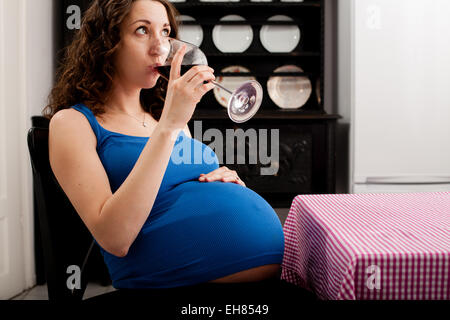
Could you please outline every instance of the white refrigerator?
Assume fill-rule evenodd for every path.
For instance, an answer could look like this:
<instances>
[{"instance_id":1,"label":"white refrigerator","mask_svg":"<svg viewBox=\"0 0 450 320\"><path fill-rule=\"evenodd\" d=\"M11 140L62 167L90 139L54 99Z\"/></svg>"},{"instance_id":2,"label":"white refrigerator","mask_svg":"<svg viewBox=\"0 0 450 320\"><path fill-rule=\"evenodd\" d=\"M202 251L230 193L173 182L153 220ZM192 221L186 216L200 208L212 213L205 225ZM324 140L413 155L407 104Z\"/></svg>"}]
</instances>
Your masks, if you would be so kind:
<instances>
[{"instance_id":1,"label":"white refrigerator","mask_svg":"<svg viewBox=\"0 0 450 320\"><path fill-rule=\"evenodd\" d=\"M351 134L350 181L352 193L383 192L411 192L450 191L450 0L354 0L352 4L351 61Z\"/></svg>"}]
</instances>

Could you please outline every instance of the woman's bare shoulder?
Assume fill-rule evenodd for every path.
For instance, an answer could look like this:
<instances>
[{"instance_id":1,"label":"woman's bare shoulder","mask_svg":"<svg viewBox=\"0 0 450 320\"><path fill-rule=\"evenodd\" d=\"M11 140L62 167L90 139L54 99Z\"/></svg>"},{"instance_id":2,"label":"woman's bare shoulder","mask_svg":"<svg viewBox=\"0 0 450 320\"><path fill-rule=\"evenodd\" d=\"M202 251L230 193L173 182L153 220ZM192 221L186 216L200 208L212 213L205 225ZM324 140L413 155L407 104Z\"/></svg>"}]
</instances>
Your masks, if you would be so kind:
<instances>
[{"instance_id":1,"label":"woman's bare shoulder","mask_svg":"<svg viewBox=\"0 0 450 320\"><path fill-rule=\"evenodd\" d=\"M68 123L66 122L83 122L83 120L87 120L85 116L80 112L77 110L73 108L68 108L57 111L54 115L53 115L50 121L55 121Z\"/></svg>"},{"instance_id":2,"label":"woman's bare shoulder","mask_svg":"<svg viewBox=\"0 0 450 320\"><path fill-rule=\"evenodd\" d=\"M72 108L60 110L54 114L50 120L49 127L49 134L56 135L63 135L69 139L75 137L75 136L79 139L87 139L84 141L89 142L96 143L96 137L91 127L87 118L80 112Z\"/></svg>"}]
</instances>

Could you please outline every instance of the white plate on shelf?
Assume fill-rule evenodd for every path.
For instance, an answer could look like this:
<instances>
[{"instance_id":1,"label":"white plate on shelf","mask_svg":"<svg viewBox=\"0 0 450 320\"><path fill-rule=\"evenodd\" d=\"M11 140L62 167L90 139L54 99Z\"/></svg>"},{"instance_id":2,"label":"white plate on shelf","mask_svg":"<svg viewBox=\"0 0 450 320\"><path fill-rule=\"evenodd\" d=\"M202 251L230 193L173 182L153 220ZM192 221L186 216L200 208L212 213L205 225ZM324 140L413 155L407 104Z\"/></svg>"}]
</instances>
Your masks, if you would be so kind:
<instances>
[{"instance_id":1,"label":"white plate on shelf","mask_svg":"<svg viewBox=\"0 0 450 320\"><path fill-rule=\"evenodd\" d=\"M298 44L300 40L301 34L299 27L294 25L263 25L260 31L260 38L261 42L265 49L270 52L275 53L290 52L294 50ZM268 21L295 21L288 16L282 15L276 15L269 18Z\"/></svg>"},{"instance_id":2,"label":"white plate on shelf","mask_svg":"<svg viewBox=\"0 0 450 320\"><path fill-rule=\"evenodd\" d=\"M268 93L273 102L279 107L283 109L296 109L302 107L308 100L312 91L312 87L310 79L305 76L273 76L268 79L267 86ZM285 65L274 70L274 73L281 72L304 72L300 67L293 65Z\"/></svg>"},{"instance_id":3,"label":"white plate on shelf","mask_svg":"<svg viewBox=\"0 0 450 320\"><path fill-rule=\"evenodd\" d=\"M250 80L256 80L254 77L246 75L248 76L237 77L233 77L219 76L214 80L224 87L232 91L236 89L244 82ZM216 86L213 90L214 92L214 96L221 106L227 108L229 97L231 95L220 88ZM245 72L246 73L251 72L247 68L240 66L230 66L221 70L222 73L241 73Z\"/></svg>"},{"instance_id":4,"label":"white plate on shelf","mask_svg":"<svg viewBox=\"0 0 450 320\"><path fill-rule=\"evenodd\" d=\"M181 22L179 29L179 39L189 43L191 43L197 46L200 46L203 40L203 31L201 26L197 25L183 25ZM181 15L178 17L178 21L197 21L193 17L186 15Z\"/></svg>"},{"instance_id":5,"label":"white plate on shelf","mask_svg":"<svg viewBox=\"0 0 450 320\"><path fill-rule=\"evenodd\" d=\"M222 52L227 53L241 53L247 50L250 46L253 40L253 33L252 29L250 25L217 25L213 28L212 35L213 41L215 46ZM220 21L246 21L246 19L241 16L237 15L228 15L221 18Z\"/></svg>"}]
</instances>

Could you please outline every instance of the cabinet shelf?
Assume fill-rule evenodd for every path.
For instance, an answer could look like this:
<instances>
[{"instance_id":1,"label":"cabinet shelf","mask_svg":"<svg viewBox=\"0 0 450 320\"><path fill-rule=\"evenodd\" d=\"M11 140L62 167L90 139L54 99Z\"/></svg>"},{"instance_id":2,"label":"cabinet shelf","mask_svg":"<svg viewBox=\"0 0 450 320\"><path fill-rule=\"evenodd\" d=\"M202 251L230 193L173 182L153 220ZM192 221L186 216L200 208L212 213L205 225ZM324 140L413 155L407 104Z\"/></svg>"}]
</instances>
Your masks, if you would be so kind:
<instances>
[{"instance_id":1,"label":"cabinet shelf","mask_svg":"<svg viewBox=\"0 0 450 320\"><path fill-rule=\"evenodd\" d=\"M260 52L253 52L233 53L211 52L204 52L207 57L240 57L238 58L247 57L277 57L281 58L286 57L319 57L321 56L320 52L310 51L293 51L295 52L283 53Z\"/></svg>"},{"instance_id":2,"label":"cabinet shelf","mask_svg":"<svg viewBox=\"0 0 450 320\"><path fill-rule=\"evenodd\" d=\"M226 72L220 73L222 72L217 72L215 73L216 77L247 77L251 76L258 77L265 77L263 78L275 76L280 77L278 76L289 77L294 77L303 76L312 77L316 76L314 73L296 72L289 73L285 72L276 73L272 72L271 73L259 72L238 72L234 73Z\"/></svg>"},{"instance_id":3,"label":"cabinet shelf","mask_svg":"<svg viewBox=\"0 0 450 320\"><path fill-rule=\"evenodd\" d=\"M267 110L262 109L258 111L250 121L254 119L281 120L335 120L340 118L340 116L335 114L327 114L322 111L313 111L309 110L305 111L300 109L288 110L289 109ZM192 120L212 120L229 119L226 108L220 109L213 109L215 110L207 109L196 109L193 115Z\"/></svg>"},{"instance_id":4,"label":"cabinet shelf","mask_svg":"<svg viewBox=\"0 0 450 320\"><path fill-rule=\"evenodd\" d=\"M212 9L229 8L236 8L236 9L252 7L253 8L261 7L269 9L278 8L297 8L301 7L306 8L320 8L321 6L320 1L289 2L282 2L275 0L271 2L253 2L242 0L238 2L202 2L194 0L189 0L185 2L175 2L173 3L178 10L182 10L191 8L200 7L208 8Z\"/></svg>"},{"instance_id":5,"label":"cabinet shelf","mask_svg":"<svg viewBox=\"0 0 450 320\"><path fill-rule=\"evenodd\" d=\"M297 26L302 24L302 21L297 20L289 21L268 21L260 20L252 21L248 20L242 21L210 21L206 20L204 21L183 21L179 24L182 25L197 25L206 26L229 25L251 25L255 26L270 25L293 25Z\"/></svg>"}]
</instances>

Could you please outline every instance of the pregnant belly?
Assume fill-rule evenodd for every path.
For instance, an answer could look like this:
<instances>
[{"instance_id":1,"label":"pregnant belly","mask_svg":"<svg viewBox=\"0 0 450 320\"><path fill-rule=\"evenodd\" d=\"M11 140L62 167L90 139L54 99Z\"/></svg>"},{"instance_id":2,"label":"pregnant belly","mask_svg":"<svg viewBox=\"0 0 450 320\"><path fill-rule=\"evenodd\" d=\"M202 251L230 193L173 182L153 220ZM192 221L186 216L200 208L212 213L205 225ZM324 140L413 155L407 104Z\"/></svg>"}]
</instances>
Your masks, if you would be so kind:
<instances>
[{"instance_id":1,"label":"pregnant belly","mask_svg":"<svg viewBox=\"0 0 450 320\"><path fill-rule=\"evenodd\" d=\"M283 251L284 241L282 226L273 208L259 195L252 190L234 183L190 181L179 185L162 198L153 209L141 232L140 236L148 243L157 243L162 246L173 245L168 251L180 251L174 246L189 245L185 250L196 248L202 248L207 251L215 247L222 250L229 245L231 251L235 251L241 257L258 254L258 249L263 253L270 251ZM230 251L227 255L234 255Z\"/></svg>"},{"instance_id":2,"label":"pregnant belly","mask_svg":"<svg viewBox=\"0 0 450 320\"><path fill-rule=\"evenodd\" d=\"M233 183L189 181L181 184L161 195L157 200L144 226L123 261L114 260L109 263L113 279L152 279L151 281L182 281L186 279L198 279L209 276L213 279L245 269L266 263L281 263L284 249L284 238L281 224L272 207L260 196L250 189Z\"/></svg>"},{"instance_id":3,"label":"pregnant belly","mask_svg":"<svg viewBox=\"0 0 450 320\"><path fill-rule=\"evenodd\" d=\"M250 189L234 183L214 181L216 182L210 182L188 181L177 186L159 197L155 203L144 228L151 225L155 228L162 227L166 225L186 219L201 219L205 223L210 220L217 223L222 219L228 223L235 223L265 221L281 226L276 214L272 207L258 194Z\"/></svg>"}]
</instances>

